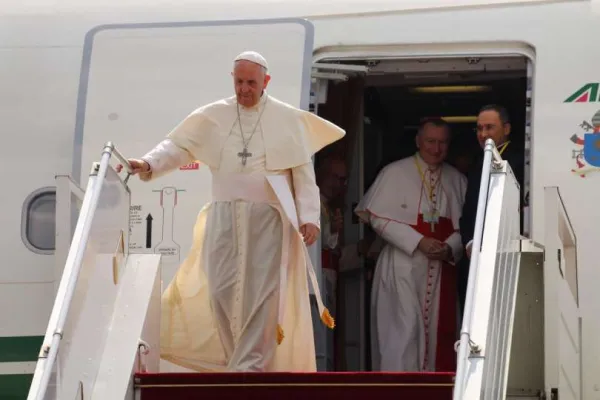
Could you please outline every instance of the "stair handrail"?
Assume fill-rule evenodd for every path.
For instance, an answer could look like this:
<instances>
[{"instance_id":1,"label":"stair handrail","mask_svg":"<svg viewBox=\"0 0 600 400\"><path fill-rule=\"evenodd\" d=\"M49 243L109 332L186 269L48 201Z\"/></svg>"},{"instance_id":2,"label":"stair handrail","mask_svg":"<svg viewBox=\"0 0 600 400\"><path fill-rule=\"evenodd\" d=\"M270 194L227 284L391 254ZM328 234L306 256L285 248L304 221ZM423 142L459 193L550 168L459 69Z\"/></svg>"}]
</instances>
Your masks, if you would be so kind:
<instances>
[{"instance_id":1,"label":"stair handrail","mask_svg":"<svg viewBox=\"0 0 600 400\"><path fill-rule=\"evenodd\" d=\"M493 163L501 163L503 160L493 140L488 138L485 143L483 165L477 207L474 233L471 251L470 265L468 277L467 291L465 301L464 310L457 357L457 368L455 381L454 396L454 400L461 400L464 394L465 380L468 372L467 355L472 350L471 331L471 322L474 305L475 284L478 270L480 253L483 239L483 235L488 196L488 189Z\"/></svg>"},{"instance_id":2,"label":"stair handrail","mask_svg":"<svg viewBox=\"0 0 600 400\"><path fill-rule=\"evenodd\" d=\"M27 400L44 400L49 383L52 369L56 360L67 317L83 263L83 259L89 238L93 220L98 205L99 199L112 154L124 165L127 172L127 176L124 181L126 183L133 170L130 163L116 148L112 142L107 142L102 150L100 162L94 162L86 189L81 210L73 236L64 269L56 296L46 332L41 348Z\"/></svg>"}]
</instances>

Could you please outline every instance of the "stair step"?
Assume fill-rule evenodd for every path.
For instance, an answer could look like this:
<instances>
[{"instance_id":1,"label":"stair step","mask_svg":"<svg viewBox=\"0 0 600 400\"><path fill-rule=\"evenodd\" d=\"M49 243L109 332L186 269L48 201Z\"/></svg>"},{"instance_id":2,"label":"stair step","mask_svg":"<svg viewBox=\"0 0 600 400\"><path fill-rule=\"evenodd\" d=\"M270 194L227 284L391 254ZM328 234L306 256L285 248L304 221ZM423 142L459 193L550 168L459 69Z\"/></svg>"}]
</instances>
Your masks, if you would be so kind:
<instances>
[{"instance_id":1,"label":"stair step","mask_svg":"<svg viewBox=\"0 0 600 400\"><path fill-rule=\"evenodd\" d=\"M409 399L427 398L433 400L451 400L452 396L454 373L387 373L365 372L318 372L314 373L183 373L135 374L136 389L141 393L141 400L158 400L175 398L179 400L193 399L244 400L256 399L265 400L293 400L308 399L312 400L361 399L374 396L379 400L404 398Z\"/></svg>"}]
</instances>

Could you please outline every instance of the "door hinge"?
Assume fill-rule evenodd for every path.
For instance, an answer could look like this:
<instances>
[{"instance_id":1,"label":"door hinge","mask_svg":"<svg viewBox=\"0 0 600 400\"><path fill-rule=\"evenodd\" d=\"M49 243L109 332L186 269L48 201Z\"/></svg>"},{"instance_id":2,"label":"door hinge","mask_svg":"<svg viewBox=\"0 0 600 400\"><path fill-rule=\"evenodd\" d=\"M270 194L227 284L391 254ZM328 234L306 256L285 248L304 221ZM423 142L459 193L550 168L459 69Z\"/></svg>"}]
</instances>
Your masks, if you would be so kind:
<instances>
[{"instance_id":1,"label":"door hinge","mask_svg":"<svg viewBox=\"0 0 600 400\"><path fill-rule=\"evenodd\" d=\"M559 272L560 272L562 276L564 276L562 266L562 249L557 249L557 257Z\"/></svg>"}]
</instances>

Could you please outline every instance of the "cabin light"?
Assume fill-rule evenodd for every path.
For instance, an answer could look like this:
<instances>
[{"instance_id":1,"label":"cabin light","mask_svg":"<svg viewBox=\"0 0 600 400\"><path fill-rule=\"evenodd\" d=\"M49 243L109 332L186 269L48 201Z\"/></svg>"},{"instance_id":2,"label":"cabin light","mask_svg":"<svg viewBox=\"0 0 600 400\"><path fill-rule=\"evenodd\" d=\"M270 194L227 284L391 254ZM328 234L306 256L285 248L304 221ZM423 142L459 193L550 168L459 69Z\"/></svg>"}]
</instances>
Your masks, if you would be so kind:
<instances>
[{"instance_id":1,"label":"cabin light","mask_svg":"<svg viewBox=\"0 0 600 400\"><path fill-rule=\"evenodd\" d=\"M441 119L448 123L476 123L477 120L477 116L442 116Z\"/></svg>"},{"instance_id":2,"label":"cabin light","mask_svg":"<svg viewBox=\"0 0 600 400\"><path fill-rule=\"evenodd\" d=\"M473 85L460 86L422 86L409 89L414 92L421 93L464 93L483 92L491 90L491 86Z\"/></svg>"}]
</instances>

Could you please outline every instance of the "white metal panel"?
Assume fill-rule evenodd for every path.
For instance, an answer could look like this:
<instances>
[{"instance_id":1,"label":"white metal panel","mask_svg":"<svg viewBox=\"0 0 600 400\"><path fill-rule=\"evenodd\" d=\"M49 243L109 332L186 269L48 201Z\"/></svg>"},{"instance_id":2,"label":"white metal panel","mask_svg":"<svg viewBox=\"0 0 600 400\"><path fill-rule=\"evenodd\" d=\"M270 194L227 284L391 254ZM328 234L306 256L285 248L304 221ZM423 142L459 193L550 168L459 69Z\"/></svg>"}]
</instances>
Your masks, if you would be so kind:
<instances>
[{"instance_id":1,"label":"white metal panel","mask_svg":"<svg viewBox=\"0 0 600 400\"><path fill-rule=\"evenodd\" d=\"M531 4L550 3L557 0L454 0L450 1L446 0L382 0L362 1L330 0L326 1L314 0L300 0L280 2L275 2L267 0L230 0L226 6L218 0L203 0L195 3L206 9L208 16L218 13L223 14L231 8L247 8L267 5L279 12L286 9L304 15L343 14L350 14L377 11L400 11L405 10L451 8L495 5L520 4ZM4 0L3 7L3 14L38 14L75 11L81 11L81 9L98 10L108 7L115 9L129 9L142 6L153 7L160 6L179 7L196 5L188 0L130 0L126 2L111 0L104 2L100 0L89 0L82 4L76 0L30 0L25 2L17 0ZM588 0L563 0L575 2Z\"/></svg>"},{"instance_id":2,"label":"white metal panel","mask_svg":"<svg viewBox=\"0 0 600 400\"><path fill-rule=\"evenodd\" d=\"M114 170L109 167L100 195L97 208L92 220L90 234L81 269L67 318L58 355L59 379L58 398L74 399L80 382L83 386L83 394L90 393L98 372L103 348L109 333L113 310L118 291L118 280L123 272L124 264L123 259L127 251L126 246L124 255L120 248L120 238L122 233L125 246L127 241L127 219L129 207L129 194ZM117 257L117 274L114 274L113 256Z\"/></svg>"},{"instance_id":3,"label":"white metal panel","mask_svg":"<svg viewBox=\"0 0 600 400\"><path fill-rule=\"evenodd\" d=\"M312 43L311 24L298 20L252 22L157 24L107 26L88 34L84 56L76 137L74 173L85 171L96 156L95 150L108 140L112 140L127 157L140 157L160 142L171 129L196 108L234 94L231 75L232 61L237 54L248 49L259 51L267 58L273 79L268 89L270 94L295 106L308 108ZM191 245L193 226L200 208L211 199L211 179L208 167L195 165L186 170L177 171L150 183L142 183L136 177L130 180L132 200L130 249L137 253L163 253L162 275L165 284L170 281Z\"/></svg>"},{"instance_id":4,"label":"white metal panel","mask_svg":"<svg viewBox=\"0 0 600 400\"><path fill-rule=\"evenodd\" d=\"M500 176L492 176L491 183L504 180L504 187L501 204L499 232L492 290L492 301L488 324L488 335L484 351L486 362L484 368L484 399L505 399L507 392L508 372L511 350L517 288L520 266L520 188L507 162L505 162L504 171ZM485 241L486 237L484 233L484 246L489 245ZM494 218L493 214L488 217Z\"/></svg>"},{"instance_id":5,"label":"white metal panel","mask_svg":"<svg viewBox=\"0 0 600 400\"><path fill-rule=\"evenodd\" d=\"M508 377L508 366L511 347L512 329L519 268L519 260L520 240L519 188L507 162L503 161L500 169L492 172L490 178L481 251L478 264L471 263L471 273L475 273L473 307L471 316L470 337L472 344L478 347L480 353L471 356L466 364L466 372L464 376L457 376L457 379L464 379L464 397L458 397L465 400L485 399L490 400L506 399L506 388Z\"/></svg>"},{"instance_id":6,"label":"white metal panel","mask_svg":"<svg viewBox=\"0 0 600 400\"><path fill-rule=\"evenodd\" d=\"M70 176L64 175L60 175L56 177L56 212L55 216L56 220L61 222L56 224L56 248L54 257L55 265L55 288L58 289L68 255L71 243L85 194L84 190L73 181Z\"/></svg>"},{"instance_id":7,"label":"white metal panel","mask_svg":"<svg viewBox=\"0 0 600 400\"><path fill-rule=\"evenodd\" d=\"M580 313L575 302L567 300L572 296L565 280L559 280L559 298L561 298L559 328L558 326L559 340L559 387L558 385L560 399L577 400L581 400L581 374Z\"/></svg>"},{"instance_id":8,"label":"white metal panel","mask_svg":"<svg viewBox=\"0 0 600 400\"><path fill-rule=\"evenodd\" d=\"M0 336L4 337L19 336L34 336L45 330L52 307L52 300L55 292L54 287L54 283L24 283L16 284L12 283L0 284L0 323ZM11 254L4 253L7 257ZM26 316L32 316L27 319Z\"/></svg>"},{"instance_id":9,"label":"white metal panel","mask_svg":"<svg viewBox=\"0 0 600 400\"><path fill-rule=\"evenodd\" d=\"M66 116L73 113L75 91L65 81L72 77L66 64L80 62L80 52L72 49L24 48L12 49L0 48L0 124L0 128L4 134L5 145L2 154L2 166L0 176L5 188L1 196L4 211L0 213L0 225L4 227L0 247L0 251L10 257L0 268L0 281L15 285L32 283L40 284L45 282L52 283L54 279L52 266L53 258L51 254L38 254L26 245L26 239L19 228L23 218L21 211L28 196L41 188L53 187L55 173L60 167L62 154L69 153L57 137L73 130L72 119ZM28 157L36 161L32 163L22 163L23 149L27 149ZM14 165L19 165L17 178L15 174ZM47 314L40 314L41 318L48 318ZM19 301L24 298L18 296Z\"/></svg>"},{"instance_id":10,"label":"white metal panel","mask_svg":"<svg viewBox=\"0 0 600 400\"><path fill-rule=\"evenodd\" d=\"M582 399L582 373L581 364L582 360L581 341L581 318L577 300L578 296L577 281L573 290L567 279L574 268L577 277L577 256L569 253L570 248L576 248L576 238L566 210L557 187L546 187L545 191L546 235L545 246L546 252L544 273L545 295L545 371L546 391L557 388L561 399L569 399L578 400Z\"/></svg>"},{"instance_id":11,"label":"white metal panel","mask_svg":"<svg viewBox=\"0 0 600 400\"><path fill-rule=\"evenodd\" d=\"M128 258L116 301L114 314L110 323L110 335L104 347L96 381L91 394L92 399L124 399L132 376L136 372L143 372L138 369L138 344L141 338L150 346L150 354L142 360L147 368L147 372L158 372L160 350L159 346L160 334L160 255L138 255L132 254Z\"/></svg>"},{"instance_id":12,"label":"white metal panel","mask_svg":"<svg viewBox=\"0 0 600 400\"><path fill-rule=\"evenodd\" d=\"M512 395L522 396L529 395L537 397L537 394L543 392L545 387L544 380L544 284L543 280L544 256L543 246L529 240L522 240L517 293L515 308L507 390L507 399Z\"/></svg>"}]
</instances>

